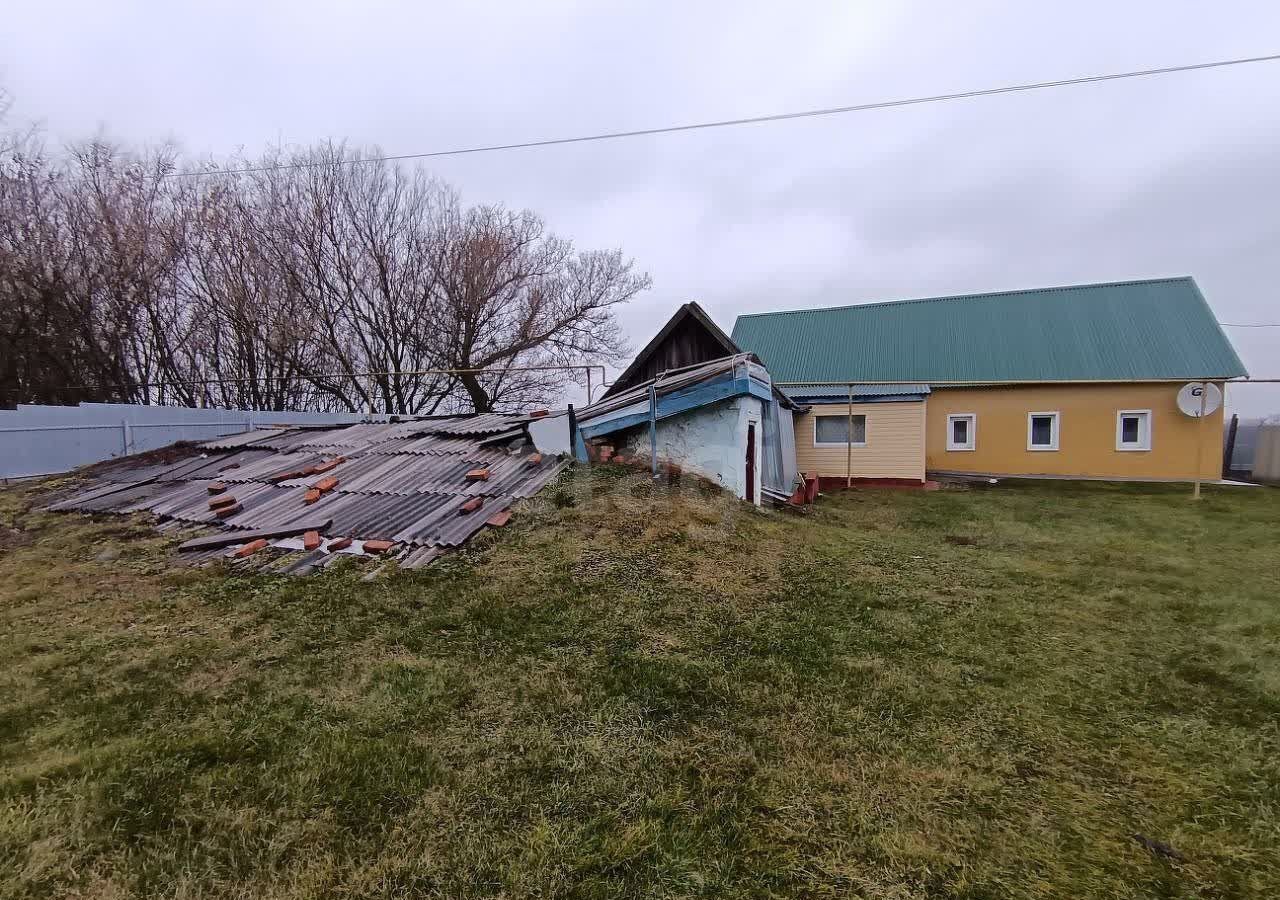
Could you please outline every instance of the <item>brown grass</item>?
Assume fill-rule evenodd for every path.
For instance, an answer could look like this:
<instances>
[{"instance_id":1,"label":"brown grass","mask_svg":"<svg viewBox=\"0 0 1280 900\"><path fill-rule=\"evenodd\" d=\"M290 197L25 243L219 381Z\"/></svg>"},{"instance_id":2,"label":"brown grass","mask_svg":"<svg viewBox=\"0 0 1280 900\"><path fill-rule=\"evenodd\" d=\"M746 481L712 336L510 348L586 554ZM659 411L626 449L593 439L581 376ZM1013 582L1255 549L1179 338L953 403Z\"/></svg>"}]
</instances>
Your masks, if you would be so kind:
<instances>
[{"instance_id":1,"label":"brown grass","mask_svg":"<svg viewBox=\"0 0 1280 900\"><path fill-rule=\"evenodd\" d=\"M1215 491L1195 506L1178 489L1054 484L975 492L860 492L827 499L810 518L755 512L693 483L674 491L607 466L553 485L505 528L425 570L363 584L359 565L300 580L175 567L168 543L140 523L36 512L37 489L0 491L0 533L18 534L0 560L0 748L0 896L497 896L1256 897L1280 895L1280 550L1280 493L1267 490ZM1133 840L1135 832L1172 844L1186 861L1162 859ZM113 563L95 560L105 546L121 551Z\"/></svg>"}]
</instances>

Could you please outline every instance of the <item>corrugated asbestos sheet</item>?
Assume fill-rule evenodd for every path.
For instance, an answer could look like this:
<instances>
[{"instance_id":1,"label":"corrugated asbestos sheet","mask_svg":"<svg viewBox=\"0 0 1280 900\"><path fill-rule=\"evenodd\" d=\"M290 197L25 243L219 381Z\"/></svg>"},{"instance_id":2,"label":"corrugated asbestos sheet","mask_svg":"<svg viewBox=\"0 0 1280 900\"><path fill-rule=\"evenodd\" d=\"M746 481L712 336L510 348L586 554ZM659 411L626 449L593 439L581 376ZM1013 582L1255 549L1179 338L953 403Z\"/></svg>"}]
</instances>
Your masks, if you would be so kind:
<instances>
[{"instance_id":1,"label":"corrugated asbestos sheet","mask_svg":"<svg viewBox=\"0 0 1280 900\"><path fill-rule=\"evenodd\" d=\"M1173 278L914 300L739 316L732 337L744 351L754 352L770 370L775 382L961 382L1184 380L1245 375L1245 369L1192 278Z\"/></svg>"},{"instance_id":2,"label":"corrugated asbestos sheet","mask_svg":"<svg viewBox=\"0 0 1280 900\"><path fill-rule=\"evenodd\" d=\"M403 567L427 565L446 549L458 546L517 500L536 493L568 465L567 460L537 454L526 432L529 417L488 414L470 417L434 418L387 424L359 424L329 429L301 428L263 430L203 443L201 456L166 465L113 468L49 509L125 513L148 512L156 516L162 529L207 526L251 532L331 519L325 538L351 537L357 543L345 552L360 552L364 541L394 541L392 553ZM279 566L266 555L255 565L281 571L308 572L333 560L323 549L302 553L300 537L272 540L278 549L294 554ZM219 520L209 500L230 495L239 507L235 514ZM331 476L338 483L311 505L303 501L311 486ZM196 563L230 556L234 547L195 552L191 557ZM486 480L466 480L468 471L487 469ZM218 481L227 489L213 496L208 487ZM479 508L463 512L463 505L480 498ZM311 467L324 467L340 458L337 466L306 474Z\"/></svg>"}]
</instances>

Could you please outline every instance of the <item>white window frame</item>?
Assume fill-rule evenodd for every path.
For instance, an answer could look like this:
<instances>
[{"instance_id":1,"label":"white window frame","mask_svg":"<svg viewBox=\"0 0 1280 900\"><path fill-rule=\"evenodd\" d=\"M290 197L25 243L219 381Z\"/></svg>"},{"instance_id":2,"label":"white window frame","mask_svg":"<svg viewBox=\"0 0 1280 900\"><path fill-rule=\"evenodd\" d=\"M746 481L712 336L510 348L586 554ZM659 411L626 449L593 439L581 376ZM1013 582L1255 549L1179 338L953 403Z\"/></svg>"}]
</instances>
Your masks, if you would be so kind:
<instances>
[{"instance_id":1,"label":"white window frame","mask_svg":"<svg viewBox=\"0 0 1280 900\"><path fill-rule=\"evenodd\" d=\"M1060 436L1061 416L1060 411L1037 411L1028 413L1027 422L1027 450L1035 452L1051 452L1058 451L1060 447ZM1052 421L1051 430L1051 442L1047 445L1034 445L1033 440L1033 422L1036 417L1051 417Z\"/></svg>"},{"instance_id":2,"label":"white window frame","mask_svg":"<svg viewBox=\"0 0 1280 900\"><path fill-rule=\"evenodd\" d=\"M854 418L862 417L864 421L864 440L860 442L841 441L833 442L819 442L817 432L818 418L838 418L848 420L850 414L846 413L837 415L828 413L824 415L815 413L813 417L813 447L866 447L868 434L869 424L868 416L864 413L853 413Z\"/></svg>"},{"instance_id":3,"label":"white window frame","mask_svg":"<svg viewBox=\"0 0 1280 900\"><path fill-rule=\"evenodd\" d=\"M946 451L976 451L976 413L956 413L947 415ZM968 419L968 440L966 444L956 444L953 440L954 433L953 422L959 419Z\"/></svg>"},{"instance_id":4,"label":"white window frame","mask_svg":"<svg viewBox=\"0 0 1280 900\"><path fill-rule=\"evenodd\" d=\"M1123 452L1146 452L1151 450L1152 444L1153 416L1151 409L1126 409L1117 411L1116 422L1116 450ZM1141 416L1140 423L1145 422L1139 426L1139 441L1135 444L1127 444L1123 442L1123 421L1125 416Z\"/></svg>"}]
</instances>

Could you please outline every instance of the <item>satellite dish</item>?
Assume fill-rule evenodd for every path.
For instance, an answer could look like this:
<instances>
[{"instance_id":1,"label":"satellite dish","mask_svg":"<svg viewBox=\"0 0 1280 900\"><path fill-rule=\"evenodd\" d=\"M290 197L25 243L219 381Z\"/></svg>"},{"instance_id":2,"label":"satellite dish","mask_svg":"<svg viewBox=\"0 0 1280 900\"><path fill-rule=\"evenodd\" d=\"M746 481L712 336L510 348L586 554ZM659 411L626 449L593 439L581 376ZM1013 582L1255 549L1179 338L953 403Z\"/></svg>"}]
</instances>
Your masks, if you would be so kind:
<instances>
[{"instance_id":1,"label":"satellite dish","mask_svg":"<svg viewBox=\"0 0 1280 900\"><path fill-rule=\"evenodd\" d=\"M1202 402L1204 415L1209 415L1217 411L1221 406L1223 397L1221 389L1215 384L1208 382L1192 382L1182 386L1177 395L1177 405L1181 412L1190 417L1197 418L1201 416Z\"/></svg>"}]
</instances>

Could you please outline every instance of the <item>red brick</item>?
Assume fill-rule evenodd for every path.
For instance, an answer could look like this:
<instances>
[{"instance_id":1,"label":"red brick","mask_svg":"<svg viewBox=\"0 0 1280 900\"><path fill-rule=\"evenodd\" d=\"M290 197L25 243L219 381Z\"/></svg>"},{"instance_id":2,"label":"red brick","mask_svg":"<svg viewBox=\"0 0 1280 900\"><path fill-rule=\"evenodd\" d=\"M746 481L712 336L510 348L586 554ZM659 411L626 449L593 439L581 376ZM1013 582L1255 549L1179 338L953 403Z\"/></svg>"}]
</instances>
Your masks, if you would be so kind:
<instances>
[{"instance_id":1,"label":"red brick","mask_svg":"<svg viewBox=\"0 0 1280 900\"><path fill-rule=\"evenodd\" d=\"M460 515L470 513L479 510L483 505L483 497L474 497L461 505L458 511Z\"/></svg>"},{"instance_id":2,"label":"red brick","mask_svg":"<svg viewBox=\"0 0 1280 900\"><path fill-rule=\"evenodd\" d=\"M240 463L232 463L222 466L218 471L220 472L232 470L240 468Z\"/></svg>"},{"instance_id":3,"label":"red brick","mask_svg":"<svg viewBox=\"0 0 1280 900\"><path fill-rule=\"evenodd\" d=\"M331 553L345 549L351 546L353 540L349 537L341 537L330 540L325 548L326 552Z\"/></svg>"},{"instance_id":4,"label":"red brick","mask_svg":"<svg viewBox=\"0 0 1280 900\"><path fill-rule=\"evenodd\" d=\"M221 482L215 482L208 485L207 488L208 493L212 495L221 494L227 490L227 485Z\"/></svg>"},{"instance_id":5,"label":"red brick","mask_svg":"<svg viewBox=\"0 0 1280 900\"><path fill-rule=\"evenodd\" d=\"M325 493L332 490L338 486L339 480L333 476L329 476L316 482L311 485L312 489Z\"/></svg>"},{"instance_id":6,"label":"red brick","mask_svg":"<svg viewBox=\"0 0 1280 900\"><path fill-rule=\"evenodd\" d=\"M538 418L545 417L549 415L549 410L545 409L541 409L529 413L530 418Z\"/></svg>"},{"instance_id":7,"label":"red brick","mask_svg":"<svg viewBox=\"0 0 1280 900\"><path fill-rule=\"evenodd\" d=\"M543 458L541 453L533 453L528 458L528 464L532 466L537 466L541 464Z\"/></svg>"},{"instance_id":8,"label":"red brick","mask_svg":"<svg viewBox=\"0 0 1280 900\"><path fill-rule=\"evenodd\" d=\"M317 489L313 488L306 491L303 498L304 505L310 505L316 503L321 497L321 492Z\"/></svg>"},{"instance_id":9,"label":"red brick","mask_svg":"<svg viewBox=\"0 0 1280 900\"><path fill-rule=\"evenodd\" d=\"M490 473L489 468L478 468L468 471L465 476L465 479L470 482L481 481L488 481Z\"/></svg>"},{"instance_id":10,"label":"red brick","mask_svg":"<svg viewBox=\"0 0 1280 900\"><path fill-rule=\"evenodd\" d=\"M216 517L222 519L228 518L244 510L241 504L236 503L232 506L228 506L217 509L215 512Z\"/></svg>"},{"instance_id":11,"label":"red brick","mask_svg":"<svg viewBox=\"0 0 1280 900\"><path fill-rule=\"evenodd\" d=\"M508 510L502 510L489 518L486 522L487 525L494 527L503 527L511 520L511 512Z\"/></svg>"},{"instance_id":12,"label":"red brick","mask_svg":"<svg viewBox=\"0 0 1280 900\"><path fill-rule=\"evenodd\" d=\"M312 551L320 547L322 541L321 537L317 531L312 530L304 533L303 540L304 550Z\"/></svg>"},{"instance_id":13,"label":"red brick","mask_svg":"<svg viewBox=\"0 0 1280 900\"><path fill-rule=\"evenodd\" d=\"M627 465L628 459L625 455L621 454L617 454L612 458L612 462L618 465Z\"/></svg>"},{"instance_id":14,"label":"red brick","mask_svg":"<svg viewBox=\"0 0 1280 900\"><path fill-rule=\"evenodd\" d=\"M237 502L235 497L230 494L224 494L213 498L208 501L208 505L211 510L215 510L235 504Z\"/></svg>"},{"instance_id":15,"label":"red brick","mask_svg":"<svg viewBox=\"0 0 1280 900\"><path fill-rule=\"evenodd\" d=\"M270 483L275 484L285 481L306 477L307 473L305 470L292 470L283 472L271 476L266 480Z\"/></svg>"},{"instance_id":16,"label":"red brick","mask_svg":"<svg viewBox=\"0 0 1280 900\"><path fill-rule=\"evenodd\" d=\"M805 476L805 499L806 503L811 504L816 502L820 488L820 476L816 473L807 473Z\"/></svg>"},{"instance_id":17,"label":"red brick","mask_svg":"<svg viewBox=\"0 0 1280 900\"><path fill-rule=\"evenodd\" d=\"M258 539L244 545L235 551L233 555L238 558L244 558L252 555L262 549L268 546L268 541L265 539Z\"/></svg>"},{"instance_id":18,"label":"red brick","mask_svg":"<svg viewBox=\"0 0 1280 900\"><path fill-rule=\"evenodd\" d=\"M395 546L395 542L386 540L367 540L363 542L363 548L366 553L375 554L381 554L386 552Z\"/></svg>"},{"instance_id":19,"label":"red brick","mask_svg":"<svg viewBox=\"0 0 1280 900\"><path fill-rule=\"evenodd\" d=\"M316 475L325 473L337 467L340 463L339 459L334 459L308 467L307 472L310 475Z\"/></svg>"},{"instance_id":20,"label":"red brick","mask_svg":"<svg viewBox=\"0 0 1280 900\"><path fill-rule=\"evenodd\" d=\"M599 462L604 463L608 462L614 454L614 448L610 445L601 445L598 449L598 458Z\"/></svg>"}]
</instances>

